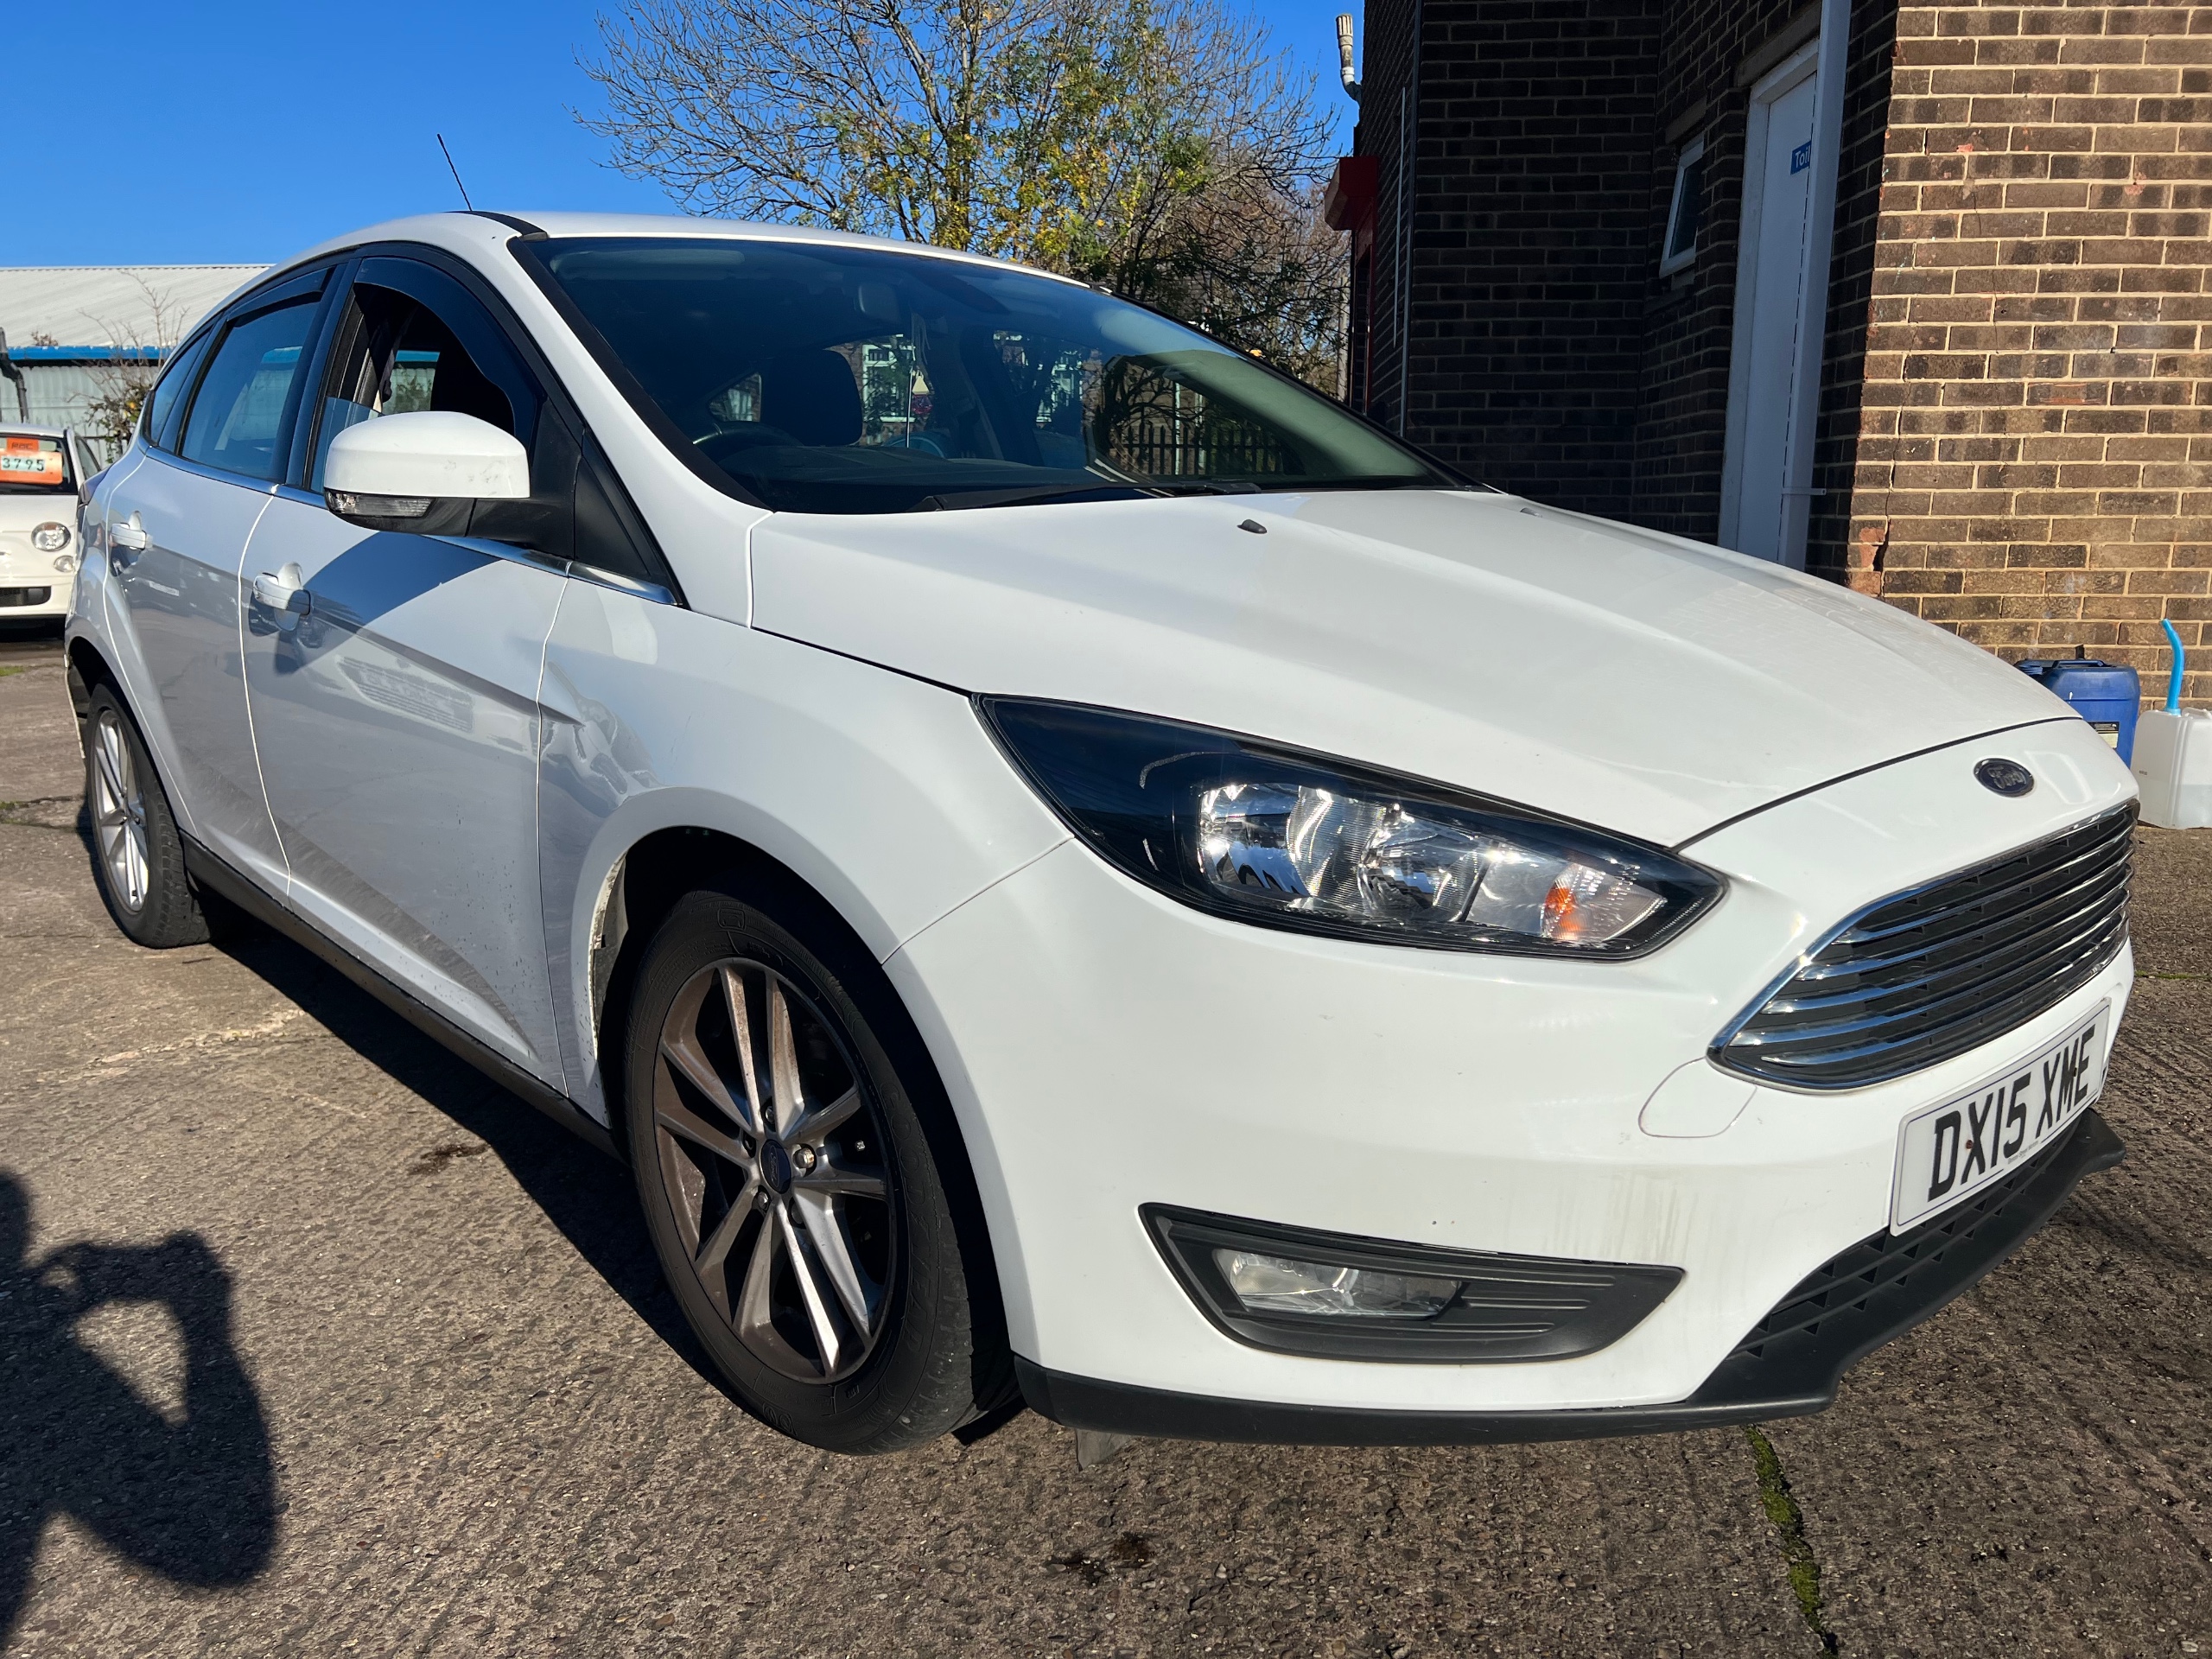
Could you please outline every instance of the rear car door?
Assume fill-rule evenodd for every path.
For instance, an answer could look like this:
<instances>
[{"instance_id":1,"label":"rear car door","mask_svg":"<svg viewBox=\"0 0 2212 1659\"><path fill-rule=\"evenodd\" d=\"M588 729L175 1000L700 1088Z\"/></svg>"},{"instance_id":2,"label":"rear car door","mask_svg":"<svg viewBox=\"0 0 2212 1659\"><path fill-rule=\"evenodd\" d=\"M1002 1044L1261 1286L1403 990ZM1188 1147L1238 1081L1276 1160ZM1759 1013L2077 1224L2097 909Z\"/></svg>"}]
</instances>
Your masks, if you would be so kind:
<instances>
[{"instance_id":1,"label":"rear car door","mask_svg":"<svg viewBox=\"0 0 2212 1659\"><path fill-rule=\"evenodd\" d=\"M288 861L291 908L505 1058L557 1087L563 1077L552 1020L537 875L536 785L541 657L564 589L575 441L544 410L543 390L485 308L453 274L415 259L365 257L339 309L311 417L300 422L290 483L277 491L247 545L246 679L267 798ZM479 506L480 536L446 537L362 530L326 509L320 476L330 442L346 425L423 408L468 413L512 433L532 452L532 499Z\"/></svg>"},{"instance_id":2,"label":"rear car door","mask_svg":"<svg viewBox=\"0 0 2212 1659\"><path fill-rule=\"evenodd\" d=\"M117 484L105 506L110 624L123 646L121 673L187 833L264 887L281 894L286 881L282 853L263 798L241 670L240 561L248 539L282 476L302 396L302 365L313 347L333 272L325 268L241 300L177 356L155 391L142 431L143 460Z\"/></svg>"}]
</instances>

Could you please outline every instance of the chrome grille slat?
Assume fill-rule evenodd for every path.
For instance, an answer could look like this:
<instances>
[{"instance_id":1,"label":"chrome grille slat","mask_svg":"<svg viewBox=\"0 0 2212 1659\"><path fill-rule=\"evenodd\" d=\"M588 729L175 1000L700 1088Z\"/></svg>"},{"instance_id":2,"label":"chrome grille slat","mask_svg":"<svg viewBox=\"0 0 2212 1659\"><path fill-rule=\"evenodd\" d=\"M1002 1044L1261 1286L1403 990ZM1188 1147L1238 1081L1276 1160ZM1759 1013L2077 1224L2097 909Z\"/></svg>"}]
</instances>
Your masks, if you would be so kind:
<instances>
[{"instance_id":1,"label":"chrome grille slat","mask_svg":"<svg viewBox=\"0 0 2212 1659\"><path fill-rule=\"evenodd\" d=\"M1966 920L1940 937L1891 955L1849 958L1808 966L1799 976L1815 982L1856 974L1882 972L1996 930L2032 931L2056 908L2073 902L2078 908L2096 904L2112 884L2126 880L2126 871L2107 864L2083 876L2080 880L2024 904L2000 917Z\"/></svg>"},{"instance_id":2,"label":"chrome grille slat","mask_svg":"<svg viewBox=\"0 0 2212 1659\"><path fill-rule=\"evenodd\" d=\"M2093 927L2054 945L2049 955L1986 976L1944 995L1913 1004L1910 1010L1931 1027L1945 1023L1951 1015L1944 1011L1955 1007L1967 1012L1992 1000L2001 1000L2037 982L2047 969L2082 959L2099 959L2113 943L2113 919L2103 918ZM1847 1039L1865 1031L1887 1029L1894 1026L1897 1011L1891 1010L1854 1020L1829 1020L1767 1027L1759 1031L1758 1046L1767 1050L1791 1043L1824 1043Z\"/></svg>"},{"instance_id":3,"label":"chrome grille slat","mask_svg":"<svg viewBox=\"0 0 2212 1659\"><path fill-rule=\"evenodd\" d=\"M1980 966L1987 970L1990 948L2011 941L1992 940L1975 935L1974 942L1982 947L1932 972L1901 977L1866 976L1872 982L1804 996L1778 994L1768 1001L1766 1011L1776 1015L1794 1014L1844 1007L1876 998L1902 996L1910 994L1950 995L1948 989L1936 993L1935 988ZM2038 948L2063 949L2063 938L2093 932L2110 918L2111 892L2094 894L2095 902L2078 905L2063 915L2049 918L2048 925L2034 931ZM1802 973L1790 982L1794 985L1805 976Z\"/></svg>"},{"instance_id":4,"label":"chrome grille slat","mask_svg":"<svg viewBox=\"0 0 2212 1659\"><path fill-rule=\"evenodd\" d=\"M2036 869L2023 880L1993 882L1993 874L2021 860L2018 854L2006 854L1982 874L1976 874L1969 888L1942 897L1946 881L1883 900L1835 938L1838 944L1859 944L1924 925L1929 913L1964 908L1980 896L2015 892L2062 876L2071 869L2102 868L2115 848L2134 834L2134 820L2126 817L2126 835L2116 827L2099 833L2060 861ZM2058 837L2064 841L2082 836L2076 829ZM1903 918L1884 925L1892 912L1903 912Z\"/></svg>"},{"instance_id":5,"label":"chrome grille slat","mask_svg":"<svg viewBox=\"0 0 2212 1659\"><path fill-rule=\"evenodd\" d=\"M1899 1077L1979 1046L2055 1005L2106 967L2125 945L2135 811L2132 804L1967 870L1876 903L1847 921L1716 1042L1712 1056L1718 1063L1744 1074L1799 1089L1850 1089Z\"/></svg>"},{"instance_id":6,"label":"chrome grille slat","mask_svg":"<svg viewBox=\"0 0 2212 1659\"><path fill-rule=\"evenodd\" d=\"M1999 995L1976 1001L1947 1020L1932 1021L1915 1034L1925 1047L1938 1047L1954 1027L1970 1020L1972 1031L1993 1036L2050 1006L2050 1000L2037 1000L2043 983L2039 978ZM1847 1046L1832 1043L1814 1047L1810 1061L1796 1059L1787 1039L1768 1039L1756 1049L1780 1082L1785 1071L1794 1075L1812 1075L1814 1070L1900 1051L1904 1046L1893 1034L1878 1041ZM2093 941L2092 947L2052 965L2060 976L2078 969L2086 979L2109 961L2125 936L2124 930ZM1967 1042L1936 1055L1940 1058L1979 1044L1986 1036L1978 1034ZM1887 1075L1899 1075L1935 1060L1923 1058ZM1871 1021L1859 1029L1880 1029Z\"/></svg>"}]
</instances>

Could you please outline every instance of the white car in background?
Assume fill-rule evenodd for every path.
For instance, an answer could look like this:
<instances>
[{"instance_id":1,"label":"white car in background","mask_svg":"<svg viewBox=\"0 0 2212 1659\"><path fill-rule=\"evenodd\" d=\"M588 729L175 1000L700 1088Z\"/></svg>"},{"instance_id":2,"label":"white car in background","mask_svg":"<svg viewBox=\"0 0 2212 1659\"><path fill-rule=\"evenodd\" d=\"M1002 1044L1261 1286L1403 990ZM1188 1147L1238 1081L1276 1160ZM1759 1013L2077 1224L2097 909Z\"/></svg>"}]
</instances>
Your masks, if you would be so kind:
<instances>
[{"instance_id":1,"label":"white car in background","mask_svg":"<svg viewBox=\"0 0 2212 1659\"><path fill-rule=\"evenodd\" d=\"M105 899L132 938L175 945L241 909L296 937L504 1083L628 1163L675 1294L731 1389L767 1422L821 1447L886 1451L1028 1406L1096 1433L1342 1442L1471 1441L1634 1433L1819 1409L1853 1360L1973 1283L2120 1148L2091 1107L2133 981L2126 909L2135 785L2096 732L1999 660L1878 601L1736 554L1542 506L1467 481L1240 352L1081 283L957 253L800 230L665 219L466 213L385 224L302 254L219 308L171 359L131 446L97 488L68 640Z\"/></svg>"},{"instance_id":2,"label":"white car in background","mask_svg":"<svg viewBox=\"0 0 2212 1659\"><path fill-rule=\"evenodd\" d=\"M67 429L0 423L0 623L66 618L70 612L79 556L76 538L80 490L89 474L77 438Z\"/></svg>"}]
</instances>

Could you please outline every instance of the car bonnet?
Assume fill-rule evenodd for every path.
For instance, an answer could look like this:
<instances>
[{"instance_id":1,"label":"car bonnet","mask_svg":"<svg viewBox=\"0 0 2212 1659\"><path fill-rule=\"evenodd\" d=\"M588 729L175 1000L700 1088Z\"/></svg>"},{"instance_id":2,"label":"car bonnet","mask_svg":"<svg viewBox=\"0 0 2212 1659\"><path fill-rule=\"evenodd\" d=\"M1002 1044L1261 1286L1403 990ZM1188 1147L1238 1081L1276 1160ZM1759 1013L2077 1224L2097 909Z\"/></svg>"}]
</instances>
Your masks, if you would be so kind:
<instances>
[{"instance_id":1,"label":"car bonnet","mask_svg":"<svg viewBox=\"0 0 2212 1659\"><path fill-rule=\"evenodd\" d=\"M1090 702L1205 724L1417 774L1669 845L1822 783L1942 744L2069 714L2052 696L1986 652L1874 599L1745 556L1484 492L1398 491L1148 499L884 516L772 515L752 533L753 625L963 690Z\"/></svg>"}]
</instances>

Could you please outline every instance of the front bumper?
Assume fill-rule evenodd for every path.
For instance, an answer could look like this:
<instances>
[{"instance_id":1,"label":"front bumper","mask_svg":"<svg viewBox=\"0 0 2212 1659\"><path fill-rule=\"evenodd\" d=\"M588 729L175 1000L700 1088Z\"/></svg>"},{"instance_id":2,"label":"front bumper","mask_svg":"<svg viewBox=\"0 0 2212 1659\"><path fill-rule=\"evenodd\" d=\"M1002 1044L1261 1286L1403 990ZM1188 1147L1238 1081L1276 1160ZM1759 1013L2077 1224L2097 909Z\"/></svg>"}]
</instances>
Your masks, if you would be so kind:
<instances>
[{"instance_id":1,"label":"front bumper","mask_svg":"<svg viewBox=\"0 0 2212 1659\"><path fill-rule=\"evenodd\" d=\"M41 574L0 565L0 623L64 618L70 613L77 576L48 570ZM23 561L14 561L20 567Z\"/></svg>"},{"instance_id":2,"label":"front bumper","mask_svg":"<svg viewBox=\"0 0 2212 1659\"><path fill-rule=\"evenodd\" d=\"M1579 1410L1412 1413L1276 1405L1146 1389L1059 1374L1017 1357L1018 1379L1029 1408L1067 1427L1153 1438L1327 1445L1490 1444L1592 1438L1705 1427L1815 1413L1833 1402L1840 1377L1858 1359L1922 1321L1977 1282L2049 1219L2083 1176L2120 1162L2125 1147L2093 1109L2063 1139L1971 1200L1903 1235L1877 1234L1814 1271L1750 1332L1693 1396L1673 1404Z\"/></svg>"},{"instance_id":3,"label":"front bumper","mask_svg":"<svg viewBox=\"0 0 2212 1659\"><path fill-rule=\"evenodd\" d=\"M2129 952L2060 1004L1980 1049L1892 1083L1817 1096L1751 1085L1733 1124L1700 1138L1662 1138L1638 1125L1644 1102L1836 918L1902 887L1974 863L2118 804L2133 785L2088 727L2069 719L2012 741L2052 784L2023 809L1972 784L1973 749L1915 758L1758 816L1689 849L1732 879L1726 899L1680 940L1637 963L1578 963L1430 952L1285 935L1198 914L1117 875L1081 847L1065 843L910 940L886 965L924 1030L959 1113L992 1228L1011 1338L1033 1404L1085 1428L1272 1440L1545 1438L1817 1410L1850 1360L1968 1284L2042 1219L2012 1210L1981 1261L1945 1290L1926 1273L1881 1299L1858 1347L1824 1338L1802 1363L1762 1363L1751 1380L1735 1376L1739 1345L1809 1277L1886 1230L1899 1123L1921 1108L1973 1088L2110 1001L2115 1030L2133 978ZM1262 1351L1231 1340L1204 1316L1154 1249L1139 1215L1147 1204L1440 1248L1681 1268L1682 1282L1642 1324L1598 1352L1536 1362L1402 1364ZM2081 1153L2042 1214L2103 1154Z\"/></svg>"}]
</instances>

